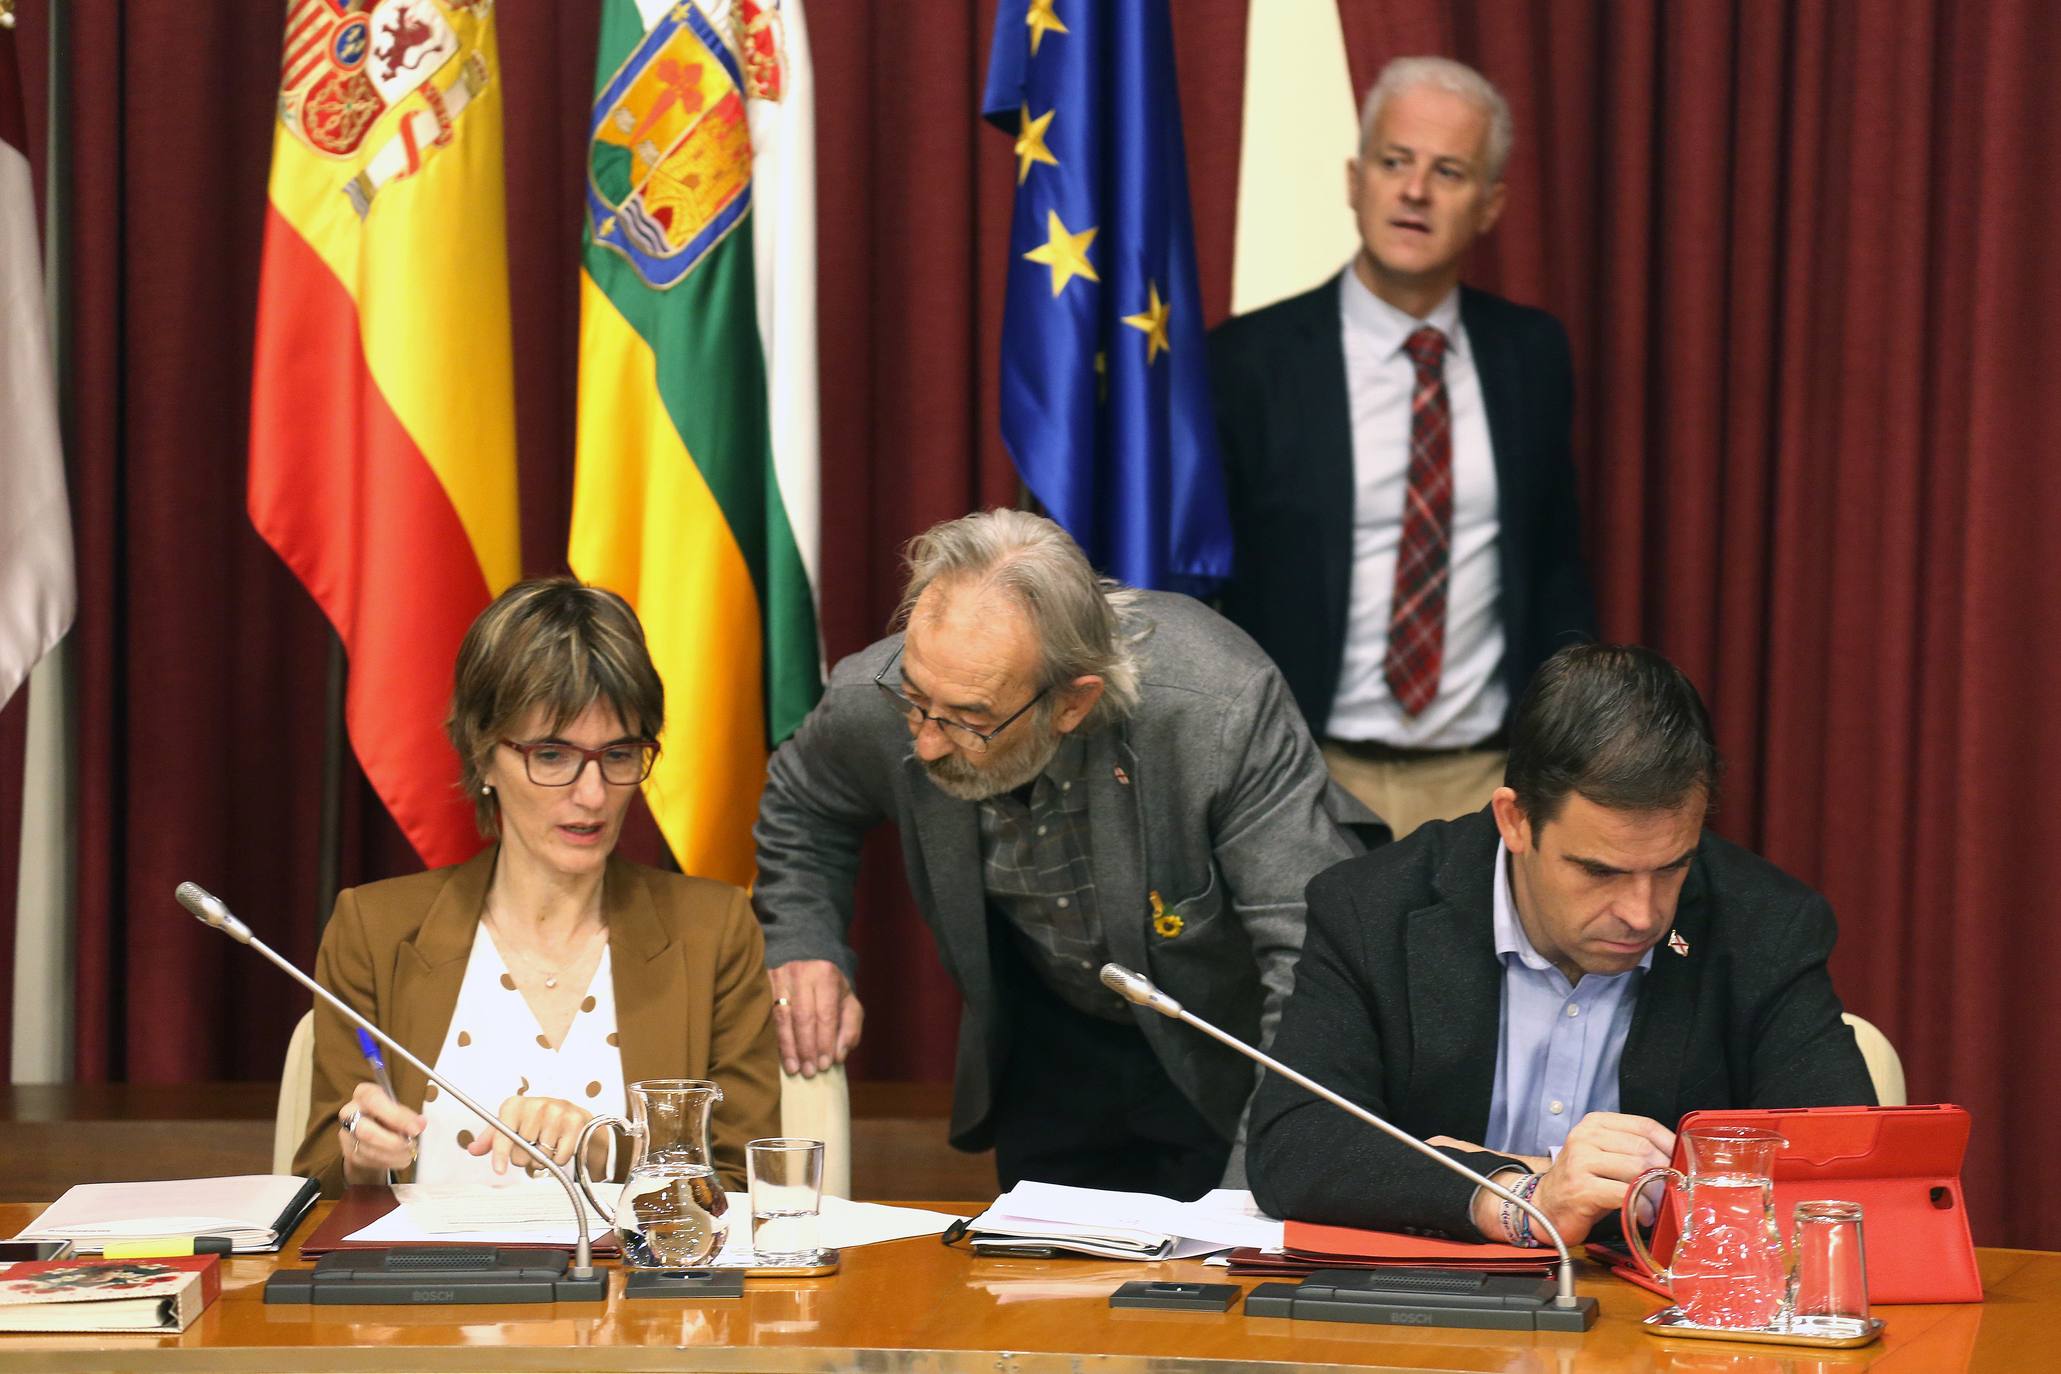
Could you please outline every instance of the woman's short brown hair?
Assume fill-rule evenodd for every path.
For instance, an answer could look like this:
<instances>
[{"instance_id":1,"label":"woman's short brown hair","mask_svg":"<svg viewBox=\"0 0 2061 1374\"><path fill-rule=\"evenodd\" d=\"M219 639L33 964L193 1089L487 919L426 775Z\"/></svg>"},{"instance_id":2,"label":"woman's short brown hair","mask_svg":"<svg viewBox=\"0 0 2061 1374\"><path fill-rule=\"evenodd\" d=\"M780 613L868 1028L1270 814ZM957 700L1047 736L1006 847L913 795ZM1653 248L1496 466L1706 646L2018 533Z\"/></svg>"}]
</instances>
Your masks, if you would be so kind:
<instances>
[{"instance_id":1,"label":"woman's short brown hair","mask_svg":"<svg viewBox=\"0 0 2061 1374\"><path fill-rule=\"evenodd\" d=\"M481 834L490 838L498 832L496 801L482 790L485 771L499 742L533 712L542 711L553 730L562 729L598 701L611 706L631 734L656 742L664 725L664 688L648 652L641 624L629 603L611 591L563 576L525 580L502 593L471 624L458 652L450 712L444 727L460 758L462 786L474 805Z\"/></svg>"}]
</instances>

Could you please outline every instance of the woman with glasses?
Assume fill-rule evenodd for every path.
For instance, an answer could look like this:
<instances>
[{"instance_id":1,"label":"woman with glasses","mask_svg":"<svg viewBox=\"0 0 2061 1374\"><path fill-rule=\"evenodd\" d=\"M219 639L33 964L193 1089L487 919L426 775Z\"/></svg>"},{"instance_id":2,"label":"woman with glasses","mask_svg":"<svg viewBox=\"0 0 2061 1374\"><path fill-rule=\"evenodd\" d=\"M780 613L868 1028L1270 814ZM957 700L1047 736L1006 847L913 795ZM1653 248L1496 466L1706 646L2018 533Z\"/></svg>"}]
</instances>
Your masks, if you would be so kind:
<instances>
[{"instance_id":1,"label":"woman with glasses","mask_svg":"<svg viewBox=\"0 0 2061 1374\"><path fill-rule=\"evenodd\" d=\"M664 719L663 689L632 608L617 595L564 577L523 582L504 593L473 622L459 651L448 730L482 833L495 843L466 863L341 892L318 953L316 976L343 999L554 1157L568 1163L579 1129L595 1115L625 1111L625 1084L648 1078L711 1078L724 1090L710 1133L719 1174L728 1187L744 1186L743 1143L778 1133L779 1067L761 934L745 893L727 884L657 871L612 855L630 799L652 768ZM317 1007L311 1118L294 1167L334 1191L346 1183L377 1183L412 1165L417 1183L486 1182L536 1162L401 1061L376 1068L341 1015Z\"/></svg>"}]
</instances>

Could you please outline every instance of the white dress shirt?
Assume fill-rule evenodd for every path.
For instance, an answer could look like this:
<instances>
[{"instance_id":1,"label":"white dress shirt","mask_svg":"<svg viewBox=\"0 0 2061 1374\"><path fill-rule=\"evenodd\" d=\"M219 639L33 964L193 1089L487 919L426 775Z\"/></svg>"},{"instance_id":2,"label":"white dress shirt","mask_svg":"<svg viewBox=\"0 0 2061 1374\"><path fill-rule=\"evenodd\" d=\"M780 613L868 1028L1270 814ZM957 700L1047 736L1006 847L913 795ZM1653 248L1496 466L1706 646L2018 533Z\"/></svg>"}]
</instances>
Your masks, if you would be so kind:
<instances>
[{"instance_id":1,"label":"white dress shirt","mask_svg":"<svg viewBox=\"0 0 2061 1374\"><path fill-rule=\"evenodd\" d=\"M1456 748L1478 744L1501 728L1509 701L1503 678L1504 634L1500 608L1499 507L1496 474L1479 377L1461 319L1457 288L1421 321L1379 299L1349 267L1341 276L1342 336L1349 400L1355 489L1353 559L1343 661L1326 733L1344 740L1370 740L1401 748ZM1410 459L1411 404L1417 372L1403 346L1413 331L1428 323L1448 339L1443 369L1449 409L1454 487L1443 664L1436 698L1413 718L1394 700L1384 674L1389 619Z\"/></svg>"}]
</instances>

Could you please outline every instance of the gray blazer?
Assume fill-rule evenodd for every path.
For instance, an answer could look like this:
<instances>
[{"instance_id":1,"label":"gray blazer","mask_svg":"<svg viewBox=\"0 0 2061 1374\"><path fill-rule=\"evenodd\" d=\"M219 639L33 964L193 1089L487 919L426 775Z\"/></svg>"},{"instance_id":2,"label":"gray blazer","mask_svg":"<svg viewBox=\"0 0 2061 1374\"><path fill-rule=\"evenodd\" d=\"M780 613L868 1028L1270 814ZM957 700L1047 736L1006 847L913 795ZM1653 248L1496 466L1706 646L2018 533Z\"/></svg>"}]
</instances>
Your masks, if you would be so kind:
<instances>
[{"instance_id":1,"label":"gray blazer","mask_svg":"<svg viewBox=\"0 0 2061 1374\"><path fill-rule=\"evenodd\" d=\"M1093 864L1111 957L1146 974L1204 1018L1247 1039L1269 1040L1291 986L1304 931L1304 888L1311 877L1386 832L1370 812L1333 784L1277 669L1244 633L1193 599L1169 593L1140 593L1126 626L1141 630L1141 704L1129 719L1087 736ZM769 966L800 959L829 959L859 986L855 957L846 940L862 836L882 820L898 825L909 882L963 998L951 1138L960 1148L984 1148L992 1087L1010 1043L993 980L975 804L951 799L930 781L913 755L909 731L872 683L900 642L893 635L838 663L824 698L771 760L755 834L759 875L752 900L764 928ZM1138 1008L1136 1021L1175 1083L1227 1139L1235 1138L1256 1077L1250 1064L1194 1030ZM1182 920L1172 937L1155 933L1151 893Z\"/></svg>"}]
</instances>

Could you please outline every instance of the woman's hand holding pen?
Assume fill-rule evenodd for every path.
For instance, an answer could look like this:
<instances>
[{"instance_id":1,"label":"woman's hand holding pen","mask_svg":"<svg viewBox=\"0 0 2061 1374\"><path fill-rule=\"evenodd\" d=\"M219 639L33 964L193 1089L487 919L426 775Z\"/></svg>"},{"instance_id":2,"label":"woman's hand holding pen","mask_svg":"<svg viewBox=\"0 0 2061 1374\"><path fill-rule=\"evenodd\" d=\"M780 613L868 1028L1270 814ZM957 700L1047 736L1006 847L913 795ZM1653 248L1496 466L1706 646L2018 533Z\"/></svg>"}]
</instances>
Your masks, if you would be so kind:
<instances>
[{"instance_id":1,"label":"woman's hand holding pen","mask_svg":"<svg viewBox=\"0 0 2061 1374\"><path fill-rule=\"evenodd\" d=\"M426 1118L399 1105L378 1084L362 1081L339 1113L338 1137L346 1184L373 1184L387 1181L387 1171L407 1168L415 1159L416 1139L426 1127Z\"/></svg>"}]
</instances>

